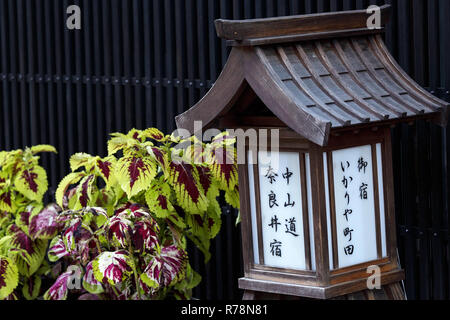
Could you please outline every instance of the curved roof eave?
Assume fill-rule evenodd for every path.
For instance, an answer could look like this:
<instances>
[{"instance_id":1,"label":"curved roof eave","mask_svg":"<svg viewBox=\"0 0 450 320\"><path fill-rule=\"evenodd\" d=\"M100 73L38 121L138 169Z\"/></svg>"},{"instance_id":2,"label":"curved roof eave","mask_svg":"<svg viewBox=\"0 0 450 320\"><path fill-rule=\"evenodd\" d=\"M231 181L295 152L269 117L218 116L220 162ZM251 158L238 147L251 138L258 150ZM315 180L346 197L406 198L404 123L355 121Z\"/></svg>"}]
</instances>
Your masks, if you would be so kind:
<instances>
[{"instance_id":1,"label":"curved roof eave","mask_svg":"<svg viewBox=\"0 0 450 320\"><path fill-rule=\"evenodd\" d=\"M202 121L202 129L208 126L211 122L231 108L242 93L246 82L266 106L270 110L283 122L294 131L309 140L321 146L326 146L332 124L319 119L302 109L283 88L283 84L277 80L276 74L261 60L265 58L258 54L256 48L233 48L228 61L217 81L204 97L190 109L176 117L177 128L187 130L194 135L194 121Z\"/></svg>"}]
</instances>

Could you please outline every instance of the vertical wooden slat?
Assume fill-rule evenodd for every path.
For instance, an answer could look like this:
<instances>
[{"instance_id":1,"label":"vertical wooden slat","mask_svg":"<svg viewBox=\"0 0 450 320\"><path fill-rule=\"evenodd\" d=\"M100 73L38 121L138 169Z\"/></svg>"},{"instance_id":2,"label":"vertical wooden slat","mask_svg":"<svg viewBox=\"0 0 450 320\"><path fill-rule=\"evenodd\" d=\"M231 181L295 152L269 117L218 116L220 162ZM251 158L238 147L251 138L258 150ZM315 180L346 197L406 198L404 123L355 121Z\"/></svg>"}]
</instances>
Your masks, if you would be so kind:
<instances>
[{"instance_id":1,"label":"vertical wooden slat","mask_svg":"<svg viewBox=\"0 0 450 320\"><path fill-rule=\"evenodd\" d=\"M184 0L175 0L175 23L176 37L176 59L177 93L177 114L184 112L187 107L185 104L185 92L183 80L185 78L186 62L186 38L184 33L185 29Z\"/></svg>"},{"instance_id":2,"label":"vertical wooden slat","mask_svg":"<svg viewBox=\"0 0 450 320\"><path fill-rule=\"evenodd\" d=\"M263 249L264 247L262 231L262 222L260 198L260 178L258 166L259 165L255 164L253 166L254 179L255 187L254 185L255 193L256 216L257 231L258 233L259 262L262 266L264 263L264 253Z\"/></svg>"},{"instance_id":3,"label":"vertical wooden slat","mask_svg":"<svg viewBox=\"0 0 450 320\"><path fill-rule=\"evenodd\" d=\"M300 157L300 166L301 188L302 192L301 196L302 200L303 224L304 239L305 257L305 264L307 270L312 270L311 251L312 247L311 249L310 236L310 223L314 223L311 221L309 221L309 215L308 204L306 175L305 154L301 152Z\"/></svg>"},{"instance_id":4,"label":"vertical wooden slat","mask_svg":"<svg viewBox=\"0 0 450 320\"><path fill-rule=\"evenodd\" d=\"M413 30L413 44L414 54L413 58L414 62L414 78L421 86L425 85L425 65L426 67L425 58L425 33L426 29L424 27L426 26L424 17L426 12L426 3L422 0L413 0L412 3L413 19L414 23L412 24Z\"/></svg>"},{"instance_id":5,"label":"vertical wooden slat","mask_svg":"<svg viewBox=\"0 0 450 320\"><path fill-rule=\"evenodd\" d=\"M397 39L399 46L399 63L408 74L411 74L411 64L410 56L411 34L409 29L410 23L410 18L409 14L410 10L410 0L397 0L398 6L398 39Z\"/></svg>"},{"instance_id":6,"label":"vertical wooden slat","mask_svg":"<svg viewBox=\"0 0 450 320\"><path fill-rule=\"evenodd\" d=\"M111 12L112 26L111 43L113 67L113 76L112 80L114 96L113 102L114 106L113 110L114 114L113 118L114 130L119 131L124 131L125 124L123 119L125 119L123 115L124 111L122 108L123 105L121 80L122 72L122 55L121 44L122 38L120 13L121 11L120 0L111 0Z\"/></svg>"},{"instance_id":7,"label":"vertical wooden slat","mask_svg":"<svg viewBox=\"0 0 450 320\"><path fill-rule=\"evenodd\" d=\"M44 47L42 50L42 59L45 59L45 67L40 73L45 80L47 89L47 107L48 111L46 118L47 123L57 123L60 111L56 103L55 85L53 82L52 75L56 72L54 65L55 55L52 49L52 45L54 42L54 38L52 30L51 8L49 1L45 0L42 8L43 12L40 17L38 24L42 24L45 31L45 40L41 41ZM50 190L52 191L56 190L56 186L59 181L59 173L61 170L57 157L53 155L50 158L51 170L50 168L52 174L49 176ZM58 135L59 126L51 126L48 130L48 143L55 146L59 152ZM41 125L41 131L45 131Z\"/></svg>"},{"instance_id":8,"label":"vertical wooden slat","mask_svg":"<svg viewBox=\"0 0 450 320\"><path fill-rule=\"evenodd\" d=\"M433 299L437 299L441 300L445 298L444 279L444 263L443 250L441 238L442 218L443 214L442 197L442 152L441 147L442 129L435 125L431 125L430 131L430 162L431 190L432 188L431 198L432 234L431 239L433 262Z\"/></svg>"},{"instance_id":9,"label":"vertical wooden slat","mask_svg":"<svg viewBox=\"0 0 450 320\"><path fill-rule=\"evenodd\" d=\"M55 81L56 99L55 109L57 113L56 119L58 124L57 137L58 142L56 146L59 153L59 166L60 168L58 177L60 178L64 176L67 172L68 165L67 161L68 155L68 150L66 140L67 132L66 134L65 119L65 109L64 88L62 78L64 67L64 61L63 57L64 49L63 35L61 17L59 7L60 2L55 3L55 0L46 0L46 15L45 19L47 22L46 29L50 30L54 30L54 42L52 43L50 38L47 39L47 49L53 52L54 57L55 75L51 75L51 81ZM48 53L46 57L51 57L52 53ZM54 16L54 21L51 21L51 16ZM54 171L52 174L57 175Z\"/></svg>"},{"instance_id":10,"label":"vertical wooden slat","mask_svg":"<svg viewBox=\"0 0 450 320\"><path fill-rule=\"evenodd\" d=\"M377 258L380 259L383 257L382 254L381 232L380 211L380 205L378 173L378 162L377 156L376 145L375 144L371 146L373 176L374 196L375 223L376 235L377 254Z\"/></svg>"},{"instance_id":11,"label":"vertical wooden slat","mask_svg":"<svg viewBox=\"0 0 450 320\"><path fill-rule=\"evenodd\" d=\"M411 157L409 145L409 129L407 124L401 124L401 147L400 145L401 152L401 165L400 169L401 175L401 215L403 216L406 227L405 244L405 251L406 257L405 262L406 284L408 295L411 299L417 299L417 290L415 284L415 275L417 269L415 251L415 239L412 228L415 224L415 219L411 185L411 180L414 176L411 176L408 164Z\"/></svg>"},{"instance_id":12,"label":"vertical wooden slat","mask_svg":"<svg viewBox=\"0 0 450 320\"><path fill-rule=\"evenodd\" d=\"M165 67L166 87L165 91L166 95L166 105L168 106L166 114L166 122L165 127L167 132L172 132L175 128L174 122L174 118L176 115L174 111L176 110L175 106L174 93L175 93L172 81L173 81L174 77L174 67L173 69L175 59L174 58L174 27L175 23L173 17L173 9L174 7L173 0L168 1L164 1L165 33L165 52L166 50L165 59Z\"/></svg>"},{"instance_id":13,"label":"vertical wooden slat","mask_svg":"<svg viewBox=\"0 0 450 320\"><path fill-rule=\"evenodd\" d=\"M145 90L145 103L146 107L145 120L145 126L155 126L155 109L154 104L153 93L154 91L151 84L152 79L153 75L153 55L152 46L153 41L152 24L151 26L152 18L152 13L149 1L143 1L143 24L144 42L143 40L144 48L144 70L145 78L144 82Z\"/></svg>"},{"instance_id":14,"label":"vertical wooden slat","mask_svg":"<svg viewBox=\"0 0 450 320\"><path fill-rule=\"evenodd\" d=\"M92 78L93 76L93 63L92 61L96 54L92 49L92 42L91 35L93 34L93 30L91 21L92 11L90 6L92 2L88 0L83 0L81 7L83 20L81 20L82 24L82 29L77 31L84 41L79 43L80 47L83 43L84 51L80 58L85 60L82 62L83 66L79 66L80 71L80 83L79 88L82 92L80 98L80 103L83 104L83 108L85 112L87 126L84 126L83 130L86 135L81 148L87 148L89 154L94 154L98 147L96 144L97 141L93 137L100 135L98 131L102 127L97 127L94 122L95 118L94 114L95 108L95 98Z\"/></svg>"},{"instance_id":15,"label":"vertical wooden slat","mask_svg":"<svg viewBox=\"0 0 450 320\"><path fill-rule=\"evenodd\" d=\"M132 56L133 72L131 81L134 88L131 90L134 91L134 126L139 129L145 129L144 120L143 113L144 115L145 106L142 99L142 69L143 71L142 62L142 52L141 50L143 45L142 28L142 19L141 15L142 7L142 1L138 0L132 0L132 6L133 42L133 54Z\"/></svg>"},{"instance_id":16,"label":"vertical wooden slat","mask_svg":"<svg viewBox=\"0 0 450 320\"><path fill-rule=\"evenodd\" d=\"M134 114L134 102L132 98L132 80L131 82L132 74L132 59L131 46L132 42L131 35L132 37L130 22L130 8L130 0L121 0L121 18L122 25L121 29L122 35L122 39L121 44L122 48L123 74L116 74L116 77L123 76L122 84L123 88L123 92L124 104L122 108L125 114L124 117L125 126L124 130L127 132L135 127Z\"/></svg>"},{"instance_id":17,"label":"vertical wooden slat","mask_svg":"<svg viewBox=\"0 0 450 320\"><path fill-rule=\"evenodd\" d=\"M35 34L35 25L34 27L35 17L33 14L34 9L32 1L27 0L24 7L25 13L24 15L25 19L22 23L26 26L26 30L24 30L26 37L24 45L24 48L27 48L26 52L27 56L27 66L22 70L26 71L22 73L24 83L27 84L28 98L28 102L22 101L25 105L22 105L22 110L28 110L25 111L29 118L27 122L29 125L29 132L30 136L27 142L33 145L37 144L39 140L39 136L38 125L39 121L34 121L41 118L37 111L36 85L34 85L32 81L28 82L27 80L30 80L29 76L33 76L36 71L36 60L35 55L38 50L37 49L42 50L42 40L40 38L42 37L42 29L41 32L41 36L38 36L38 40L41 40L41 43L38 48ZM42 88L42 87L39 83L39 94ZM41 114L46 112L43 109Z\"/></svg>"},{"instance_id":18,"label":"vertical wooden slat","mask_svg":"<svg viewBox=\"0 0 450 320\"><path fill-rule=\"evenodd\" d=\"M115 130L113 121L114 117L113 102L113 88L111 79L113 72L112 51L112 47L111 40L112 42L111 5L111 0L102 0L102 5L103 17L102 21L103 37L103 68L104 81L105 116L105 130L107 135Z\"/></svg>"},{"instance_id":19,"label":"vertical wooden slat","mask_svg":"<svg viewBox=\"0 0 450 320\"><path fill-rule=\"evenodd\" d=\"M329 250L332 250L333 255L333 265L334 269L338 269L339 265L338 250L339 250L337 240L337 235L338 229L337 231L336 212L335 205L334 174L333 165L332 152L327 152L326 157L327 155L327 166L329 167L323 169L328 171L329 200L330 212L331 230L332 244L333 248L329 248Z\"/></svg>"},{"instance_id":20,"label":"vertical wooden slat","mask_svg":"<svg viewBox=\"0 0 450 320\"><path fill-rule=\"evenodd\" d=\"M195 46L194 26L195 22L195 13L193 0L186 0L186 26L187 52L187 56L192 57L197 56ZM188 108L194 105L196 101L194 82L193 84L196 75L195 72L195 67L193 63L189 63L187 67L187 72L188 80L187 78L188 92ZM197 60L193 57L195 65L197 65Z\"/></svg>"},{"instance_id":21,"label":"vertical wooden slat","mask_svg":"<svg viewBox=\"0 0 450 320\"><path fill-rule=\"evenodd\" d=\"M81 30L75 30L77 29L68 31L74 36L73 50L75 60L70 62L75 62L75 73L70 80L75 81L74 87L75 89L75 94L76 114L73 116L79 121L76 121L76 135L77 139L76 152L77 152L86 148L87 144L86 126L87 118L83 96L82 80L84 63L83 62L83 51L81 35ZM71 2L81 8L79 0Z\"/></svg>"},{"instance_id":22,"label":"vertical wooden slat","mask_svg":"<svg viewBox=\"0 0 450 320\"><path fill-rule=\"evenodd\" d=\"M54 108L52 87L50 83L45 79L46 67L48 59L46 59L47 55L45 51L45 39L51 36L45 29L45 25L43 20L44 14L44 5L35 5L35 22L31 29L36 30L37 64L37 72L34 76L35 81L38 82L37 88L39 98L36 103L37 110L40 110L38 117L39 121L37 129L39 133L38 139L38 143L49 143L55 146L55 126L51 126L48 130L43 130L44 123L55 123L56 119L54 119ZM41 157L44 168L51 172L56 172L56 159L54 155L42 154ZM50 191L46 196L48 201L48 197L56 190L52 188L57 184L56 175L52 175L48 177L50 187ZM49 74L53 73L50 70ZM34 122L36 119L32 119Z\"/></svg>"},{"instance_id":23,"label":"vertical wooden slat","mask_svg":"<svg viewBox=\"0 0 450 320\"><path fill-rule=\"evenodd\" d=\"M28 98L30 93L28 90L25 76L27 73L27 60L26 25L27 19L23 0L16 0L17 16L17 29L18 41L19 73L17 76L17 80L19 81L20 119L19 127L22 134L21 146L24 147L30 144L30 128L31 130L30 121L31 119L29 110L27 107L28 103L31 102ZM34 127L32 130L35 131Z\"/></svg>"},{"instance_id":24,"label":"vertical wooden slat","mask_svg":"<svg viewBox=\"0 0 450 320\"><path fill-rule=\"evenodd\" d=\"M430 176L425 168L429 166L428 162L429 152L429 146L427 142L427 138L429 134L425 121L417 121L416 138L417 145L415 149L416 165L416 173L418 181L417 188L418 201L417 205L418 213L418 217L419 261L419 272L418 276L419 280L420 295L419 298L426 300L430 298L431 288L431 284L429 280L430 268L431 263L430 258L430 239L428 230L430 226L429 220L429 195L428 190L430 190L429 178Z\"/></svg>"},{"instance_id":25,"label":"vertical wooden slat","mask_svg":"<svg viewBox=\"0 0 450 320\"><path fill-rule=\"evenodd\" d=\"M10 150L13 145L13 140L11 127L12 107L10 97L10 83L7 75L10 68L9 59L9 53L8 46L13 45L11 40L8 37L8 31L9 27L8 23L7 2L3 0L0 4L0 39L1 61L1 72L3 75L1 97L3 105L0 109L2 113L2 119L0 122L2 129L0 133L3 137L3 141L0 139L0 147L6 150Z\"/></svg>"},{"instance_id":26,"label":"vertical wooden slat","mask_svg":"<svg viewBox=\"0 0 450 320\"><path fill-rule=\"evenodd\" d=\"M67 0L64 0L59 8L56 14L61 15L61 23L58 27L63 29L64 53L63 51L64 65L62 79L65 89L64 95L65 101L66 120L65 120L67 127L66 143L68 147L67 150L68 155L74 154L76 149L75 146L77 142L75 128L76 122L73 120L77 118L73 108L75 99L73 97L73 93L71 81L71 76L74 71L72 67L73 61L73 48L72 43L73 39L72 32L67 28L65 19L66 15L66 8L72 3Z\"/></svg>"},{"instance_id":27,"label":"vertical wooden slat","mask_svg":"<svg viewBox=\"0 0 450 320\"><path fill-rule=\"evenodd\" d=\"M92 31L93 52L92 50L93 58L93 77L94 75L93 81L95 93L95 107L93 111L93 120L98 119L103 119L103 121L96 121L96 136L91 138L96 140L96 151L100 153L101 156L104 156L106 152L106 148L103 143L109 138L109 132L106 132L106 122L108 122L108 116L109 112L106 106L106 99L104 99L104 85L102 84L101 77L104 73L104 64L108 63L103 59L103 53L106 49L102 42L105 35L102 25L100 10L102 7L100 1L92 1Z\"/></svg>"}]
</instances>

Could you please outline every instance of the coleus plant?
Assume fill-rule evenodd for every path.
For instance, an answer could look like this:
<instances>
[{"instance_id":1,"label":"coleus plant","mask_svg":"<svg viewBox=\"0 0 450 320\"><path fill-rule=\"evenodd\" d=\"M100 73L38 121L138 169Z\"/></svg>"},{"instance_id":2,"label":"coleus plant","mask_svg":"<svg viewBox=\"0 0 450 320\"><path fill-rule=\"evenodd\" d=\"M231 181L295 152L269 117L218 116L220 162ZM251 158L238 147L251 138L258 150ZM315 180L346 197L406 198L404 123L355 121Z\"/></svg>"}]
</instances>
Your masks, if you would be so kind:
<instances>
[{"instance_id":1,"label":"coleus plant","mask_svg":"<svg viewBox=\"0 0 450 320\"><path fill-rule=\"evenodd\" d=\"M102 299L119 300L161 299L171 295L177 298L187 298L190 290L199 283L200 277L190 268L186 251L186 243L184 239L172 233L157 221L147 208L138 204L127 203L116 210L110 217L103 208L85 208L75 211L69 210L59 215L58 222L64 224L63 231L53 239L48 252L48 259L61 265L59 269L64 270L45 294L44 299L61 300L71 296L81 299L96 300Z\"/></svg>"},{"instance_id":2,"label":"coleus plant","mask_svg":"<svg viewBox=\"0 0 450 320\"><path fill-rule=\"evenodd\" d=\"M15 299L22 297L29 299L34 299L39 295L41 283L41 275L49 271L49 266L44 259L49 239L56 235L57 229L50 220L54 218L60 210L55 204L44 208L42 200L48 186L47 176L44 168L40 167L38 153L45 152L56 152L54 147L46 145L40 145L22 150L15 150L7 152L0 152L0 299Z\"/></svg>"},{"instance_id":3,"label":"coleus plant","mask_svg":"<svg viewBox=\"0 0 450 320\"><path fill-rule=\"evenodd\" d=\"M216 236L221 226L221 213L218 197L222 194L228 203L237 208L239 204L235 140L225 132L217 136L209 143L202 143L194 137L186 139L164 134L157 129L152 128L143 131L134 129L127 134L115 133L108 143L108 156L103 158L82 153L74 154L70 161L72 172L62 180L56 192L57 203L65 210L58 221L65 224L62 234L53 239L49 253L49 260L60 263L62 272L54 284L44 296L48 299L66 299L70 291L82 299L152 299L173 296L177 298L189 298L191 289L199 283L200 277L189 265L186 248L188 238L205 254L205 262L210 259L210 240ZM67 286L71 279L83 276L82 289L71 290Z\"/></svg>"}]
</instances>

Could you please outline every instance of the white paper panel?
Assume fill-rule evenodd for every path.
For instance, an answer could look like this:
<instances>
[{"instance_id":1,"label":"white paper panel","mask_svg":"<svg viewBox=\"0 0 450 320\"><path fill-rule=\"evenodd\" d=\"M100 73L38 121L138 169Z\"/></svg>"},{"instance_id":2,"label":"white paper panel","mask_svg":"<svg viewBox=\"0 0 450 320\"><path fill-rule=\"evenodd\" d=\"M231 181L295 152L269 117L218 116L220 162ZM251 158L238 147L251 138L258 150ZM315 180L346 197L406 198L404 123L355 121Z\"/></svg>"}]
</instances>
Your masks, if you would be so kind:
<instances>
[{"instance_id":1,"label":"white paper panel","mask_svg":"<svg viewBox=\"0 0 450 320\"><path fill-rule=\"evenodd\" d=\"M262 233L264 253L264 264L268 266L291 269L306 270L304 243L301 184L300 176L299 153L284 152L274 153L260 151L258 155L260 187L260 193L262 224ZM268 157L272 158L270 163L260 161Z\"/></svg>"},{"instance_id":2,"label":"white paper panel","mask_svg":"<svg viewBox=\"0 0 450 320\"><path fill-rule=\"evenodd\" d=\"M256 222L256 214L255 191L254 174L253 165L253 161L252 152L248 151L248 170L250 205L251 210L252 232L253 245L254 263L259 264L258 238L258 234Z\"/></svg>"},{"instance_id":3,"label":"white paper panel","mask_svg":"<svg viewBox=\"0 0 450 320\"><path fill-rule=\"evenodd\" d=\"M379 197L380 219L381 240L382 250L382 256L387 258L386 239L386 230L385 217L384 194L383 172L382 161L382 157L381 144L376 144L377 158L378 179L379 191Z\"/></svg>"},{"instance_id":4,"label":"white paper panel","mask_svg":"<svg viewBox=\"0 0 450 320\"><path fill-rule=\"evenodd\" d=\"M351 148L332 152L334 176L334 180L337 238L339 266L341 268L358 264L378 259L377 258L376 235L374 201L373 175L371 146L363 146L361 147Z\"/></svg>"}]
</instances>

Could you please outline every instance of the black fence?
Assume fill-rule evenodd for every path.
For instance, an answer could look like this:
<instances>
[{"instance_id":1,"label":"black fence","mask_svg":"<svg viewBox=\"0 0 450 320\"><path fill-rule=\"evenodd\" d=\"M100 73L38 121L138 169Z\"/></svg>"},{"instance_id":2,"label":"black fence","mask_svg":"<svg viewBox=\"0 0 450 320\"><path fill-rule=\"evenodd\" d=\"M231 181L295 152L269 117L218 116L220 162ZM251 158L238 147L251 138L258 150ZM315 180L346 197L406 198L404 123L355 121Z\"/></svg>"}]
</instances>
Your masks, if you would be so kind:
<instances>
[{"instance_id":1,"label":"black fence","mask_svg":"<svg viewBox=\"0 0 450 320\"><path fill-rule=\"evenodd\" d=\"M438 96L449 101L450 77L450 0L409 0L375 1L351 0L69 0L0 0L0 149L12 149L46 142L58 148L59 156L42 156L49 175L51 190L55 190L57 183L69 170L68 160L71 154L81 151L105 156L108 133L155 126L167 132L174 130L174 116L189 108L204 95L218 76L230 51L216 35L213 22L217 18L241 19L366 8L371 4L391 3L393 7L392 21L386 31L386 43L404 69L422 85ZM450 132L424 122L393 128L393 142L397 213L401 262L406 270L406 286L409 299L448 299L450 286L449 235L449 180L447 148L450 142ZM224 206L223 229L211 247L214 253L211 263L205 266L201 254L191 249L192 265L203 274L203 282L194 292L195 297L203 299L240 299L242 294L237 287L237 278L242 275L242 261L240 247L240 229L233 224L238 213ZM73 4L81 8L81 30L70 30L66 27L67 7Z\"/></svg>"}]
</instances>

